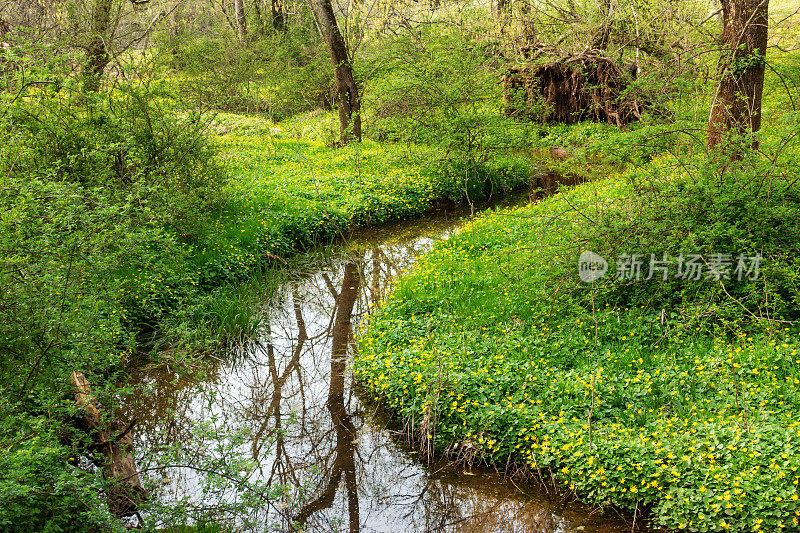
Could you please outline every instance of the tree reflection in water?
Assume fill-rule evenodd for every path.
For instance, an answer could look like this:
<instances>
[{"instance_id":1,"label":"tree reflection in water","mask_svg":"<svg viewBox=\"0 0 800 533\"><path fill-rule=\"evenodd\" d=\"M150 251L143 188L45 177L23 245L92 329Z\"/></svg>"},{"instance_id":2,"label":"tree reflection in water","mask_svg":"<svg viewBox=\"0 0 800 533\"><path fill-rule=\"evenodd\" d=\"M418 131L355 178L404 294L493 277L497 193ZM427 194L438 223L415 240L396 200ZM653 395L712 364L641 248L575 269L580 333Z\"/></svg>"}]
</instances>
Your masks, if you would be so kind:
<instances>
[{"instance_id":1,"label":"tree reflection in water","mask_svg":"<svg viewBox=\"0 0 800 533\"><path fill-rule=\"evenodd\" d=\"M350 386L346 360L352 344L352 325L383 298L394 276L432 244L429 222L425 227L409 225L410 230L394 229L394 238L353 246L340 257L305 275L297 275L283 287L264 318L260 338L219 364L203 377L171 374L165 366L138 375L143 392L127 403L125 415L138 418L136 451L157 450L175 443L188 443L198 422L203 421L229 433L242 430L247 437L235 450L252 458L258 466L253 477L288 489L261 509L258 531L291 531L298 526L307 531L387 531L498 532L621 531L621 523L597 520L585 508L559 505L523 492L496 475L459 475L448 470L432 474L392 440L390 432L367 416ZM177 467L166 473L162 499L187 498L210 509L232 493L202 494L197 470ZM455 225L451 222L433 230L445 237Z\"/></svg>"}]
</instances>

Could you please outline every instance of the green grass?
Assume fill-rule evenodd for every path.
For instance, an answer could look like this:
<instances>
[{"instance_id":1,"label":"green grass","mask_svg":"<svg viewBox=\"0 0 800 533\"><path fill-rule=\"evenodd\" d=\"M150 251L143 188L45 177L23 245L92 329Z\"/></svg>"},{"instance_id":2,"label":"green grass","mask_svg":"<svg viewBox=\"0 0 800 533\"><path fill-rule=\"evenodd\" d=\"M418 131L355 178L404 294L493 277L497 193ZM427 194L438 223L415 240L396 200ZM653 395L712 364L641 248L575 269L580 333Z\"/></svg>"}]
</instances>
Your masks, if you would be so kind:
<instances>
[{"instance_id":1,"label":"green grass","mask_svg":"<svg viewBox=\"0 0 800 533\"><path fill-rule=\"evenodd\" d=\"M514 465L553 476L563 488L594 504L645 514L659 526L694 531L797 531L800 517L800 402L795 392L800 380L800 332L796 325L800 286L797 279L800 235L796 177L798 172L797 113L789 110L799 82L796 55L772 55L774 69L784 78L768 73L760 154L748 154L741 163L723 164L706 154L702 132L709 103L705 97L672 101L675 123L636 125L623 133L594 123L552 128L532 148L563 145L578 156L563 163L566 169L595 167L606 178L583 184L531 206L489 214L437 246L399 281L381 308L360 331L353 373L368 397L384 405L392 416L413 429L416 442L432 441L437 451L468 462L481 461L503 468ZM619 283L607 277L593 285L578 282L577 260L583 250L593 250L612 260L622 253L734 253L764 253L761 277L757 280Z\"/></svg>"},{"instance_id":2,"label":"green grass","mask_svg":"<svg viewBox=\"0 0 800 533\"><path fill-rule=\"evenodd\" d=\"M277 126L257 118L223 114L217 118L217 140L220 151L219 159L228 172L229 179L224 191L225 200L211 224L194 240L198 243L193 255L201 285L213 285L246 277L248 271L263 262L265 253L286 257L328 241L352 227L378 225L389 221L420 216L443 202L464 203L526 184L537 168L530 158L518 155L499 157L480 165L467 166L457 163L431 147L383 144L367 140L337 149L328 147L321 141L292 137L295 125Z\"/></svg>"},{"instance_id":3,"label":"green grass","mask_svg":"<svg viewBox=\"0 0 800 533\"><path fill-rule=\"evenodd\" d=\"M575 242L586 236L584 217L601 201L612 209L625 204L633 188L619 176L597 184L587 184L533 206L489 215L433 250L397 287L360 336L354 372L372 398L384 404L394 415L418 428L425 418L437 421L428 431L439 451L505 466L508 460L553 473L563 487L596 504L649 511L657 524L700 531L796 528L800 509L797 486L800 477L800 402L794 392L800 380L800 341L797 330L776 329L767 336L710 336L682 325L676 309L669 310L663 323L660 309L599 304L592 313L592 289L569 281L577 278Z\"/></svg>"}]
</instances>

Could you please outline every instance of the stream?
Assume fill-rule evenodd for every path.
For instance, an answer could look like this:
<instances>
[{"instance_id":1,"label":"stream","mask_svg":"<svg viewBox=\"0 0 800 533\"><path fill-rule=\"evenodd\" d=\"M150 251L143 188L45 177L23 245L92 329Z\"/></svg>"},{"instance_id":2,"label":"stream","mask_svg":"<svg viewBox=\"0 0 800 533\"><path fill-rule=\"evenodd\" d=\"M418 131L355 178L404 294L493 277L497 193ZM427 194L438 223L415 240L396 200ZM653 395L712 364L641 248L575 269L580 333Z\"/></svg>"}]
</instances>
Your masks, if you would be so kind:
<instances>
[{"instance_id":1,"label":"stream","mask_svg":"<svg viewBox=\"0 0 800 533\"><path fill-rule=\"evenodd\" d=\"M470 212L438 212L423 220L392 224L375 229L357 231L312 266L292 272L265 307L258 338L220 358L206 374L175 373L166 365L140 370L131 380L137 389L122 410L125 418L136 419L135 448L140 469L162 479L154 497L166 502L183 500L200 509L232 517L237 531L455 532L630 532L630 522L595 515L592 509L529 485L507 479L500 474L442 464L425 465L367 404L361 403L352 387L347 367L353 328L384 297L393 280L438 240L452 235ZM229 487L201 485L226 456L252 461L247 479L263 483L265 503L243 517L237 505L244 503L243 496ZM151 455L156 450L169 468L158 468Z\"/></svg>"}]
</instances>

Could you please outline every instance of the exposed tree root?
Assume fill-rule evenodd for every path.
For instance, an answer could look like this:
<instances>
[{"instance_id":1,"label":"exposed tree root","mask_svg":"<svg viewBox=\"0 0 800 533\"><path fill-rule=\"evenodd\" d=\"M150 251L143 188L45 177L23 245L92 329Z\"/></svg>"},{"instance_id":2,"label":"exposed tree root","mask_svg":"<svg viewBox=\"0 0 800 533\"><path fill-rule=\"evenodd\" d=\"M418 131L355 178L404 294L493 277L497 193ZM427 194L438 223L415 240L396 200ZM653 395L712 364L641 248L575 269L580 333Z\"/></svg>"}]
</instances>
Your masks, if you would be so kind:
<instances>
[{"instance_id":1,"label":"exposed tree root","mask_svg":"<svg viewBox=\"0 0 800 533\"><path fill-rule=\"evenodd\" d=\"M646 105L627 91L636 74L635 63L624 69L614 61L597 50L586 50L579 54L572 55L544 64L510 68L503 78L505 114L509 116L525 117L538 122L571 124L584 120L609 123L621 126L640 119Z\"/></svg>"}]
</instances>

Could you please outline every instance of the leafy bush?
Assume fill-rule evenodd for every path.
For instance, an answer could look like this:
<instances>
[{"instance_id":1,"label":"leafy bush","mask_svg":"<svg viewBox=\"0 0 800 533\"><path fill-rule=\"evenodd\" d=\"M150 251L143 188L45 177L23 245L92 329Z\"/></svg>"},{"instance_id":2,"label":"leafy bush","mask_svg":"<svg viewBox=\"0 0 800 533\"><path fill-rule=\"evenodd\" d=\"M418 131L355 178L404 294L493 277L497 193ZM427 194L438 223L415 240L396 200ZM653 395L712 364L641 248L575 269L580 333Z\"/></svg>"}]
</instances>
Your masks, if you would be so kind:
<instances>
[{"instance_id":1,"label":"leafy bush","mask_svg":"<svg viewBox=\"0 0 800 533\"><path fill-rule=\"evenodd\" d=\"M323 43L318 38L313 27L293 26L288 33L270 34L241 44L225 39L210 39L206 36L185 42L174 55L165 55L165 64L174 70L177 77L175 81L182 94L197 104L224 111L265 114L273 120L281 120L299 113L316 109L329 109L332 105L333 69Z\"/></svg>"},{"instance_id":2,"label":"leafy bush","mask_svg":"<svg viewBox=\"0 0 800 533\"><path fill-rule=\"evenodd\" d=\"M439 145L447 150L469 158L487 149L500 148L487 143L488 137L484 130L484 122L496 123L497 111L490 105L499 101L498 74L493 59L471 33L458 28L441 29L435 25L424 25L402 28L396 37L385 43L366 60L367 65L375 65L376 74L368 81L365 92L365 105L373 115L369 130L370 136L379 139Z\"/></svg>"},{"instance_id":3,"label":"leafy bush","mask_svg":"<svg viewBox=\"0 0 800 533\"><path fill-rule=\"evenodd\" d=\"M0 248L4 251L0 271L0 374L6 401L0 420L14 430L2 433L3 447L11 452L6 459L3 517L19 530L60 530L80 516L90 516L78 526L90 530L108 518L97 494L103 487L64 459L75 454L58 442L73 415L68 383L70 371L83 370L100 394L132 354L141 328L190 300L197 284L185 267L191 248L184 242L205 225L212 199L219 195L220 175L200 134L202 126L198 117L190 114L180 120L156 106L157 99L141 87L130 87L124 94L114 93L107 98L72 98L34 93L10 101L0 118Z\"/></svg>"},{"instance_id":4,"label":"leafy bush","mask_svg":"<svg viewBox=\"0 0 800 533\"><path fill-rule=\"evenodd\" d=\"M621 253L640 254L649 261L651 253L660 258L665 252L674 260L680 255L696 254L706 258L718 256L725 273L697 285L675 278L625 283L603 284L597 301L622 306L637 305L669 309L680 308L686 316L701 320L707 328L713 324L727 329L733 324L754 324L764 319L781 320L797 320L800 289L800 229L796 222L800 216L799 191L793 180L775 174L775 162L756 155L736 163L722 163L710 159L693 164L689 175L683 178L672 176L673 171L662 161L630 174L636 192L621 209L609 209L598 214L599 230L585 242L586 248L613 258ZM761 256L758 276L736 276L740 253L745 257ZM787 154L785 161L789 168L796 167Z\"/></svg>"}]
</instances>

